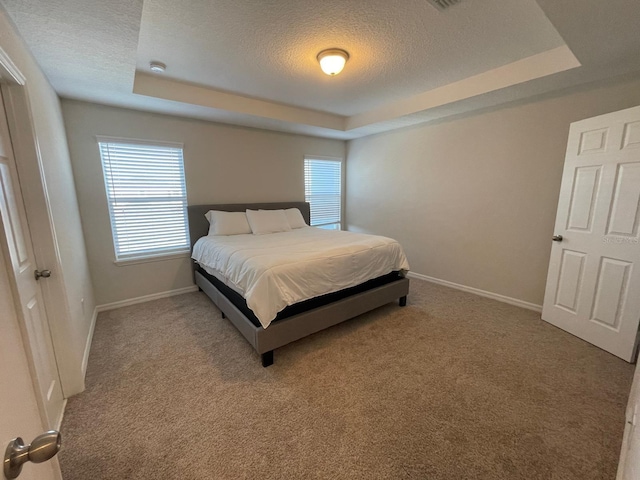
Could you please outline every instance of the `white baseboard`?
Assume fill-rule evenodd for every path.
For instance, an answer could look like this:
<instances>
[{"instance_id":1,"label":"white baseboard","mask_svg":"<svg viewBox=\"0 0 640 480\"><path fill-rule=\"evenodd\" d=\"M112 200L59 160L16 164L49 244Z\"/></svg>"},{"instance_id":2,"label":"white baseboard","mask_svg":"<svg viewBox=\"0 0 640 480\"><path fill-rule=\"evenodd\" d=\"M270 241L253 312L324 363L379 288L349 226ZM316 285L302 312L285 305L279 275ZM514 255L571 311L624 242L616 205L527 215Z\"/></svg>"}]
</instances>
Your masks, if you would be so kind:
<instances>
[{"instance_id":1,"label":"white baseboard","mask_svg":"<svg viewBox=\"0 0 640 480\"><path fill-rule=\"evenodd\" d=\"M198 287L194 285L188 287L162 292L115 302L96 306L97 312L101 312L123 307L151 301L158 299L197 291Z\"/></svg>"},{"instance_id":2,"label":"white baseboard","mask_svg":"<svg viewBox=\"0 0 640 480\"><path fill-rule=\"evenodd\" d=\"M90 351L93 337L96 323L97 316L99 311L97 306L95 306L91 321L88 335L85 346L81 368L82 368L82 373L83 383L86 373Z\"/></svg>"},{"instance_id":3,"label":"white baseboard","mask_svg":"<svg viewBox=\"0 0 640 480\"><path fill-rule=\"evenodd\" d=\"M542 312L542 305L539 305L514 298L476 288L463 285L413 272L408 272L407 277L423 280L452 288L474 294L523 308L538 312Z\"/></svg>"}]
</instances>

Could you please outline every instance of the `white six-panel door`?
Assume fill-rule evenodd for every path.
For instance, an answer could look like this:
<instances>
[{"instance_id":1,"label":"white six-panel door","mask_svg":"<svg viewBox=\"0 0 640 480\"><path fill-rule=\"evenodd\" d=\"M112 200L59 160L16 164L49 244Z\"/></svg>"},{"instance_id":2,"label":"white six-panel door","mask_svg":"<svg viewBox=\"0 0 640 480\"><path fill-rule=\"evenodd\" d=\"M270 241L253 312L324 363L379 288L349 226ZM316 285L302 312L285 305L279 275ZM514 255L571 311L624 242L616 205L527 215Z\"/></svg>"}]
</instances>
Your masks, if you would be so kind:
<instances>
[{"instance_id":1,"label":"white six-panel door","mask_svg":"<svg viewBox=\"0 0 640 480\"><path fill-rule=\"evenodd\" d=\"M34 272L37 268L35 260L9 135L3 103L0 94L0 214L3 239L0 244L11 270L16 303L20 308L19 312L22 322L23 332L31 359L32 374L36 382L35 386L40 398L47 417L48 428L55 428L60 421L64 406L64 399L48 322L40 287L34 276Z\"/></svg>"},{"instance_id":2,"label":"white six-panel door","mask_svg":"<svg viewBox=\"0 0 640 480\"><path fill-rule=\"evenodd\" d=\"M577 122L571 125L555 227L555 239L552 250L542 316L544 320L628 361L633 361L640 315L640 106L625 110Z\"/></svg>"}]
</instances>

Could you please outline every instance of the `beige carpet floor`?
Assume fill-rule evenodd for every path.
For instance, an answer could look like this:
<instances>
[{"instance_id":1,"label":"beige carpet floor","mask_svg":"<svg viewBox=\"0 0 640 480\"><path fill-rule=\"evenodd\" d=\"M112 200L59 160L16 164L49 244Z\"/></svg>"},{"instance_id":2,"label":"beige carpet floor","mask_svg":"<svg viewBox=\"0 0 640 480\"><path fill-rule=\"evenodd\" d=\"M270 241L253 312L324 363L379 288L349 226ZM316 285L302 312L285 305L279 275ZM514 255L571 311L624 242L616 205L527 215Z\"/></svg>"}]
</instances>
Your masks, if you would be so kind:
<instances>
[{"instance_id":1,"label":"beige carpet floor","mask_svg":"<svg viewBox=\"0 0 640 480\"><path fill-rule=\"evenodd\" d=\"M624 423L624 412L634 367L540 320L536 313L413 279L407 308L393 304L275 351L275 364L265 370L250 346L202 293L191 293L99 314L89 363L86 391L70 399L62 427L64 446L60 456L65 480L118 479L614 479Z\"/></svg>"}]
</instances>

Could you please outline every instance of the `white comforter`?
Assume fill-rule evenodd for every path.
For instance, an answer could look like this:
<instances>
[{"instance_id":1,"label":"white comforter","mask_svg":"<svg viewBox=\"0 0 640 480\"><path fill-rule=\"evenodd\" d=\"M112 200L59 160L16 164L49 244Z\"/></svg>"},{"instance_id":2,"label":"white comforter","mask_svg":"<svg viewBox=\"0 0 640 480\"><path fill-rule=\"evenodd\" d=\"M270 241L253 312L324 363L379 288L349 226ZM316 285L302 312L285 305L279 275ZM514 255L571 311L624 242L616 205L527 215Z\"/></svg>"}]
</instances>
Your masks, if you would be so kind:
<instances>
[{"instance_id":1,"label":"white comforter","mask_svg":"<svg viewBox=\"0 0 640 480\"><path fill-rule=\"evenodd\" d=\"M268 327L279 311L290 305L322 295L358 285L366 281L397 270L408 271L409 265L402 249L398 242L390 238L342 231L332 231L311 227L307 227L286 232L261 235L208 236L199 239L194 246L192 258L207 271L241 294L264 328Z\"/></svg>"}]
</instances>

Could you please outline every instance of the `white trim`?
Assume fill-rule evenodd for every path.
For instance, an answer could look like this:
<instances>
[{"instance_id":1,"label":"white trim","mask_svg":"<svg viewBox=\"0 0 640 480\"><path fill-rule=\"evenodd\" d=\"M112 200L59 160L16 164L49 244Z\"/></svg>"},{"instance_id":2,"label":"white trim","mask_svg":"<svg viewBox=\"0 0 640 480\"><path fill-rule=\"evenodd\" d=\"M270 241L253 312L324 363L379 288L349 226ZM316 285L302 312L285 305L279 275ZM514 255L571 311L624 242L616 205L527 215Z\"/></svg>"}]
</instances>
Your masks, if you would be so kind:
<instances>
[{"instance_id":1,"label":"white trim","mask_svg":"<svg viewBox=\"0 0 640 480\"><path fill-rule=\"evenodd\" d=\"M174 296L197 291L198 287L195 285L188 287L162 292L129 299L115 302L107 304L99 305L96 308L97 312L101 312L115 309L123 307L151 301L158 299Z\"/></svg>"},{"instance_id":2,"label":"white trim","mask_svg":"<svg viewBox=\"0 0 640 480\"><path fill-rule=\"evenodd\" d=\"M7 82L17 84L22 86L26 84L26 79L22 73L19 69L11 59L7 53L0 47L0 77Z\"/></svg>"},{"instance_id":3,"label":"white trim","mask_svg":"<svg viewBox=\"0 0 640 480\"><path fill-rule=\"evenodd\" d=\"M82 370L82 377L84 382L86 374L88 363L89 356L96 323L98 313L98 309L97 305L94 309L87 338L85 346L81 368Z\"/></svg>"},{"instance_id":4,"label":"white trim","mask_svg":"<svg viewBox=\"0 0 640 480\"><path fill-rule=\"evenodd\" d=\"M54 422L53 429L59 431L63 420L66 408L67 403L67 399L65 397L63 400L62 408L59 416L57 420Z\"/></svg>"},{"instance_id":5,"label":"white trim","mask_svg":"<svg viewBox=\"0 0 640 480\"><path fill-rule=\"evenodd\" d=\"M407 277L423 280L452 288L488 298L537 312L542 313L542 305L539 305L522 300L487 291L436 278L413 272L408 272Z\"/></svg>"},{"instance_id":6,"label":"white trim","mask_svg":"<svg viewBox=\"0 0 640 480\"><path fill-rule=\"evenodd\" d=\"M69 397L84 390L83 381L77 362L78 358L68 347L71 315L68 301L67 286L64 280L58 239L43 167L43 160L33 121L28 91L26 87L15 84L3 84L2 89L14 153L16 159L20 181L30 186L23 191L23 200L26 210L36 262L58 273L41 285L45 308L55 352L57 365L64 396Z\"/></svg>"},{"instance_id":7,"label":"white trim","mask_svg":"<svg viewBox=\"0 0 640 480\"><path fill-rule=\"evenodd\" d=\"M305 154L304 157L305 160L316 160L329 161L340 162L344 162L344 158L342 157L331 156L317 155Z\"/></svg>"},{"instance_id":8,"label":"white trim","mask_svg":"<svg viewBox=\"0 0 640 480\"><path fill-rule=\"evenodd\" d=\"M170 142L153 140L137 139L128 138L122 137L113 137L100 135L96 135L95 137L98 143L114 143L133 144L140 145L157 146L184 149L184 144L179 142Z\"/></svg>"},{"instance_id":9,"label":"white trim","mask_svg":"<svg viewBox=\"0 0 640 480\"><path fill-rule=\"evenodd\" d=\"M124 266L133 265L152 262L162 261L166 261L174 259L190 257L190 250L186 250L186 251L174 253L170 253L159 255L148 256L134 257L127 259L114 260L114 264L121 267Z\"/></svg>"}]
</instances>

